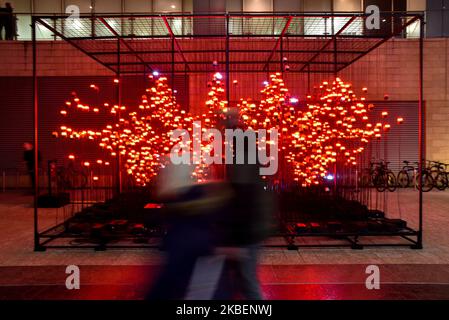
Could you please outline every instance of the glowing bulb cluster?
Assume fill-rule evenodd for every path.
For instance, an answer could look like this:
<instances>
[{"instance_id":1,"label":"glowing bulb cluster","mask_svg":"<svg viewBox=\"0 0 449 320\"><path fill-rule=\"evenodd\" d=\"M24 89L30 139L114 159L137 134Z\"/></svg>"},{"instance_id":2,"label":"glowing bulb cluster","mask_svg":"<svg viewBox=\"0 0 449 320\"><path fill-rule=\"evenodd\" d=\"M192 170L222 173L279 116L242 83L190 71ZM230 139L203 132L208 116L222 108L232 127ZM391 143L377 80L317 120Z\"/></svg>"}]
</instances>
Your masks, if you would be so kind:
<instances>
[{"instance_id":1,"label":"glowing bulb cluster","mask_svg":"<svg viewBox=\"0 0 449 320\"><path fill-rule=\"evenodd\" d=\"M390 124L381 122L374 124L368 122L368 114L374 106L366 103L365 97L358 98L354 92L351 85L338 78L331 82L323 81L313 94L308 95L305 104L301 104L298 98L291 97L280 73L270 75L261 92L262 98L258 104L249 99L241 99L237 106L239 110L240 120L247 129L277 129L279 136L279 158L283 164L280 169L283 177L297 182L303 186L309 186L337 178L333 169L337 165L356 165L370 140L381 138L383 132L390 130ZM74 94L71 100L66 102L60 113L64 118L74 112L109 113L113 121L100 130L78 129L62 124L55 136L71 139L86 139L95 141L113 157L120 155L124 169L134 180L137 185L145 185L151 182L168 160L167 156L176 142L170 139L174 129L187 129L192 138L184 147L195 152L192 145L199 142L202 151L200 158L205 154L214 153L212 141L203 141L202 137L192 136L193 121L201 121L202 131L212 128L218 128L227 120L229 108L225 95L223 76L217 72L208 84L209 89L205 106L205 112L194 117L180 108L172 90L167 83L167 78L156 73L149 76L151 83L137 108L129 111L126 106L112 105L105 103L101 106L90 106L84 103ZM198 181L208 178L208 166L201 160L193 174ZM268 140L257 148L269 148L275 142ZM98 159L95 165L109 165L109 161ZM81 161L81 165L91 168L93 163ZM384 111L381 115L382 119L388 118L388 112ZM71 154L67 157L72 161L79 158ZM98 93L99 89L95 84L90 86ZM403 118L397 118L398 125L404 122ZM366 93L368 89L364 87L362 91Z\"/></svg>"}]
</instances>

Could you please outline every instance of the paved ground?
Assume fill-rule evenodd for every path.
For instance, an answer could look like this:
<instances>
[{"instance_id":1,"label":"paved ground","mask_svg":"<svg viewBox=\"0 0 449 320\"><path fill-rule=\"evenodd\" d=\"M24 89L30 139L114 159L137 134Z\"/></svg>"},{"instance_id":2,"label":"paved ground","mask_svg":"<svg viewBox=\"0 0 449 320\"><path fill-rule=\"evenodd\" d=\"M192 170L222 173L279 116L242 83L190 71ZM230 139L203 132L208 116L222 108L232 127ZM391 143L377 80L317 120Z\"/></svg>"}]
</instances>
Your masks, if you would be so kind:
<instances>
[{"instance_id":1,"label":"paved ground","mask_svg":"<svg viewBox=\"0 0 449 320\"><path fill-rule=\"evenodd\" d=\"M381 283L379 290L367 290L365 284L365 266L359 265L304 265L300 266L286 265L262 265L259 269L259 275L265 299L299 300L362 299L444 299L449 300L449 269L447 265L418 265L380 265ZM143 299L157 271L157 266L80 266L80 277L81 285L80 290L66 290L65 285L65 266L33 266L31 267L0 267L0 300L9 299L34 299L41 300L64 299Z\"/></svg>"},{"instance_id":2,"label":"paved ground","mask_svg":"<svg viewBox=\"0 0 449 320\"><path fill-rule=\"evenodd\" d=\"M425 193L424 204L424 250L412 250L407 247L402 248L394 247L384 247L366 248L360 251L347 248L330 249L314 248L302 248L298 251L291 251L279 249L263 249L259 263L268 265L275 264L290 265L311 264L449 264L449 191ZM31 206L32 198L18 193L0 193L0 247L1 253L0 266L64 265L72 264L83 265L159 265L162 259L160 250L110 250L103 252L95 252L89 249L73 250L50 250L46 252L33 252L33 210ZM412 227L417 225L417 193L409 191L403 190L389 194L387 200L391 217L401 217L407 220ZM46 209L40 209L40 223L41 229L62 221L66 213L62 210ZM326 238L318 241L329 242Z\"/></svg>"},{"instance_id":3,"label":"paved ground","mask_svg":"<svg viewBox=\"0 0 449 320\"><path fill-rule=\"evenodd\" d=\"M265 295L270 299L449 299L449 192L432 192L425 195L424 210L424 250L385 247L367 248L361 251L343 248L333 249L302 248L298 251L290 251L283 249L262 249L259 272ZM33 239L32 198L18 193L0 193L0 298L53 299L57 298L78 299L138 299L143 297L145 290L164 258L159 250L109 250L101 253L90 250L49 250L45 252L33 252ZM389 194L387 201L392 216L404 218L412 224L416 224L417 192L402 190L398 193ZM69 291L64 288L65 266L71 264L81 266L83 288L78 291ZM381 270L381 290L370 291L365 288L365 269L367 264L378 264ZM42 227L48 226L62 220L65 213L61 210L41 210L40 215Z\"/></svg>"}]
</instances>

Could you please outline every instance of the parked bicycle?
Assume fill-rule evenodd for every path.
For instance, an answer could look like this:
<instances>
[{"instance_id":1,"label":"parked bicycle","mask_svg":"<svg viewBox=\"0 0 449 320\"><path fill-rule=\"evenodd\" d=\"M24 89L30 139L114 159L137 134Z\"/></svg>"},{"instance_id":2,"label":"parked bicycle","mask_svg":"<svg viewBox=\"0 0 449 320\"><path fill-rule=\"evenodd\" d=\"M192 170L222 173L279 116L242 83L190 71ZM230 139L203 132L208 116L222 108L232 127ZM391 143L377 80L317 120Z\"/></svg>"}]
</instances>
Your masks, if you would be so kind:
<instances>
[{"instance_id":1,"label":"parked bicycle","mask_svg":"<svg viewBox=\"0 0 449 320\"><path fill-rule=\"evenodd\" d=\"M376 188L376 190L380 192L384 192L387 190L391 192L395 191L397 187L396 177L392 171L388 167L389 162L382 160L379 162L370 162L370 167L362 178L362 185L367 187L370 186Z\"/></svg>"},{"instance_id":2,"label":"parked bicycle","mask_svg":"<svg viewBox=\"0 0 449 320\"><path fill-rule=\"evenodd\" d=\"M419 163L418 162L414 162L415 166L411 165L409 161L403 161L404 165L405 164L399 172L397 176L398 187L403 188L407 188L416 183L416 176L418 171L418 167Z\"/></svg>"},{"instance_id":3,"label":"parked bicycle","mask_svg":"<svg viewBox=\"0 0 449 320\"><path fill-rule=\"evenodd\" d=\"M414 162L412 166L410 161L403 161L404 165L401 171L397 174L398 187L403 188L412 187L416 187L419 191L420 187L423 192L428 192L435 188L440 190L444 190L447 186L447 174L445 170L444 164L431 161L427 161L425 166L423 168L421 173L419 173L419 162ZM418 183L421 179L421 185Z\"/></svg>"},{"instance_id":4,"label":"parked bicycle","mask_svg":"<svg viewBox=\"0 0 449 320\"><path fill-rule=\"evenodd\" d=\"M448 186L448 181L447 164L435 161L428 161L428 170L430 170L430 173L434 181L434 187L441 191L445 190Z\"/></svg>"},{"instance_id":5,"label":"parked bicycle","mask_svg":"<svg viewBox=\"0 0 449 320\"><path fill-rule=\"evenodd\" d=\"M387 191L393 192L397 189L396 177L392 171L388 167L389 162L382 160L379 162L373 164L376 165L375 170L373 177L373 183L377 191L382 192Z\"/></svg>"}]
</instances>

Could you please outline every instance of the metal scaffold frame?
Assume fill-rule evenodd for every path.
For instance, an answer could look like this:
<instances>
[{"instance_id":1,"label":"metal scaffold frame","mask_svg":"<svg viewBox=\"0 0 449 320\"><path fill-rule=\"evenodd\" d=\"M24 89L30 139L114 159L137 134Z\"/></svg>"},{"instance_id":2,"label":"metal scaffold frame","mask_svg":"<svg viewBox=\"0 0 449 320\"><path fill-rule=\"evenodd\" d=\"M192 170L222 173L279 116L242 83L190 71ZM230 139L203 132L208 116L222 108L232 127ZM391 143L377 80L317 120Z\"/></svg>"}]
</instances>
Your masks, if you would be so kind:
<instances>
[{"instance_id":1,"label":"metal scaffold frame","mask_svg":"<svg viewBox=\"0 0 449 320\"><path fill-rule=\"evenodd\" d=\"M38 205L39 186L38 179L39 111L38 68L37 58L38 52L36 30L38 25L51 31L55 38L65 41L111 71L118 79L125 75L147 74L156 70L162 73L174 75L214 72L214 65L204 59L204 55L213 54L221 58L216 63L226 66L226 90L229 102L230 83L229 73L264 73L277 72L284 69L283 56L289 55L290 73L337 75L343 70L394 37L402 37L409 26L416 23L420 24L419 52L419 173L424 167L425 161L423 77L424 14L381 12L382 19L390 22L390 28L375 31L367 29L365 23L368 15L361 13L318 13L258 13L192 14L136 14L82 15L74 20L65 15L57 16L32 16L34 129L35 171L34 224L34 250L46 250L48 239L42 242L44 232L39 232ZM419 228L410 235L416 236L416 241L404 236L416 248L422 248L423 212L423 199L421 189L419 195ZM252 47L252 41L264 41L271 46L262 49ZM357 237L351 234L345 235L350 245L357 247ZM205 38L218 45L206 48L202 45ZM117 103L121 98L121 85L117 85ZM121 191L121 179L117 180L117 188Z\"/></svg>"}]
</instances>

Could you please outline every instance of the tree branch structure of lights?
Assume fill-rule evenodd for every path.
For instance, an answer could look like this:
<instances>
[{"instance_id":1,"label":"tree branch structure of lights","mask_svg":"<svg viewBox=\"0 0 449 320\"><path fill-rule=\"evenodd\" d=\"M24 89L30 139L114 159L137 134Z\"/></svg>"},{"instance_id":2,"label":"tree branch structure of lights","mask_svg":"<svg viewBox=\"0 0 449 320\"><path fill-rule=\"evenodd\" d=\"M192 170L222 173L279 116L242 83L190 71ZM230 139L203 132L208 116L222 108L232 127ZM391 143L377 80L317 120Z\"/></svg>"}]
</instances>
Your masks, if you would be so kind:
<instances>
[{"instance_id":1,"label":"tree branch structure of lights","mask_svg":"<svg viewBox=\"0 0 449 320\"><path fill-rule=\"evenodd\" d=\"M291 96L280 72L269 76L261 92L262 98L258 104L249 99L240 99L237 105L240 126L255 131L262 129L270 130L276 128L279 133L279 157L283 163L277 176L281 175L303 186L317 185L334 172L335 165L353 166L357 165L369 142L374 139L381 139L383 132L389 131L390 124L381 122L374 124L369 122L369 114L375 106L366 103L365 97L358 98L351 85L338 78L331 82L322 82L313 93L308 95L303 106L299 107L297 98ZM67 123L72 113L79 112L87 112L95 114L105 112L110 115L111 122L99 131L85 128L74 128L65 123L53 134L57 137L69 139L87 139L95 142L113 158L120 154L124 170L130 175L137 185L144 186L153 181L161 167L165 166L169 159L168 155L175 144L180 143L171 139L174 129L186 129L191 135L196 121L201 121L201 131L213 128L223 131L226 120L232 110L225 98L225 81L218 71L208 83L208 94L205 104L204 112L200 115L194 116L182 109L168 83L167 78L156 73L148 77L149 84L139 106L132 111L126 106L112 105L105 103L101 106L90 106L82 103L75 93L59 112ZM200 143L202 152L200 158L205 154L214 155L213 141L194 135L186 147L193 150L193 143ZM200 160L193 173L193 177L198 181L208 180L210 173L209 166ZM110 165L110 159L98 159L95 165ZM71 154L67 157L72 161L78 161L78 156ZM80 160L81 166L91 166L89 162ZM382 112L382 119L388 118L388 112ZM265 141L264 145L269 148L272 141ZM98 92L98 87L93 84L91 88ZM403 123L403 119L398 117L397 124ZM364 94L368 90L363 88Z\"/></svg>"}]
</instances>

